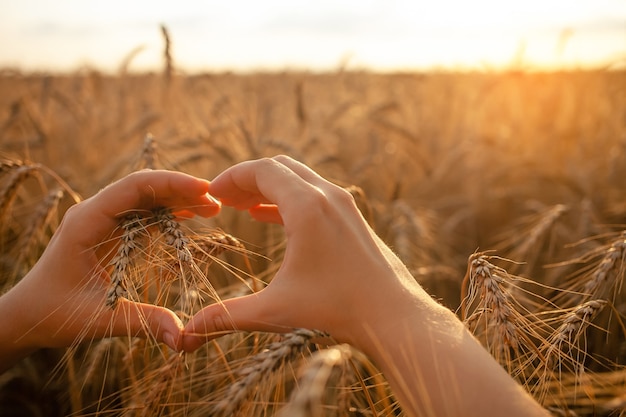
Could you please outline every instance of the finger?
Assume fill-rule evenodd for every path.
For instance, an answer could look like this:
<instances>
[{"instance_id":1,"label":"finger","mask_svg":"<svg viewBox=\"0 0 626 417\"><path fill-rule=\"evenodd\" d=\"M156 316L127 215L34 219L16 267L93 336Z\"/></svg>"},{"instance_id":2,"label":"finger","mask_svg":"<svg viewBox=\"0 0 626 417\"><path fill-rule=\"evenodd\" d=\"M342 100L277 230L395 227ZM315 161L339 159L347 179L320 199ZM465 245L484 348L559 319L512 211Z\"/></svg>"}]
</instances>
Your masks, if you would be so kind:
<instances>
[{"instance_id":1,"label":"finger","mask_svg":"<svg viewBox=\"0 0 626 417\"><path fill-rule=\"evenodd\" d=\"M89 200L96 202L100 211L111 217L116 217L128 210L143 209L149 209L162 206L175 209L180 208L199 214L215 215L220 203L207 194L209 185L208 181L179 172L159 170L156 171L140 171L132 174L108 186Z\"/></svg>"},{"instance_id":2,"label":"finger","mask_svg":"<svg viewBox=\"0 0 626 417\"><path fill-rule=\"evenodd\" d=\"M213 195L220 198L224 204L240 208L253 209L252 213L257 212L261 213L263 209L257 210L257 206L270 203L277 206L280 217L288 224L288 218L296 218L315 203L310 199L320 196L321 190L316 186L310 183L285 165L274 159L265 158L257 160L243 162L228 169L213 180L209 186L209 192ZM273 216L273 220L277 220L277 216Z\"/></svg>"},{"instance_id":3,"label":"finger","mask_svg":"<svg viewBox=\"0 0 626 417\"><path fill-rule=\"evenodd\" d=\"M284 155L280 155L273 158L272 159L280 163L301 177L305 181L311 184L319 187L329 185L330 183L306 165L290 157ZM283 220L278 209L275 205L262 203L248 209L253 218L259 221L283 224Z\"/></svg>"},{"instance_id":4,"label":"finger","mask_svg":"<svg viewBox=\"0 0 626 417\"><path fill-rule=\"evenodd\" d=\"M276 205L260 204L248 210L253 218L258 221L265 222L280 224L283 224L283 221L277 206Z\"/></svg>"},{"instance_id":5,"label":"finger","mask_svg":"<svg viewBox=\"0 0 626 417\"><path fill-rule=\"evenodd\" d=\"M183 332L182 349L187 352L192 352L208 341L234 331L253 331L286 332L293 329L262 319L264 315L261 308L262 304L260 297L261 293L257 293L246 296L224 301L223 303L210 305L199 312L187 323Z\"/></svg>"},{"instance_id":6,"label":"finger","mask_svg":"<svg viewBox=\"0 0 626 417\"><path fill-rule=\"evenodd\" d=\"M195 213L189 210L176 210L178 211L173 211L172 213L176 218L183 219L190 219L194 217L195 215Z\"/></svg>"},{"instance_id":7,"label":"finger","mask_svg":"<svg viewBox=\"0 0 626 417\"><path fill-rule=\"evenodd\" d=\"M183 325L179 318L170 310L162 307L150 304L137 303L124 299L120 299L112 317L111 328L111 336L125 336L129 335L154 338L158 342L163 342L171 348L178 351L182 348L182 333Z\"/></svg>"},{"instance_id":8,"label":"finger","mask_svg":"<svg viewBox=\"0 0 626 417\"><path fill-rule=\"evenodd\" d=\"M227 169L215 178L209 185L209 193L219 198L224 204L242 209L250 208L260 204L275 203L277 199L276 195L279 194L284 185L290 183L291 177L297 177L294 173L278 162L267 158L257 160L245 161Z\"/></svg>"},{"instance_id":9,"label":"finger","mask_svg":"<svg viewBox=\"0 0 626 417\"><path fill-rule=\"evenodd\" d=\"M149 209L162 206L185 211L207 217L215 215L220 211L220 203L214 198L207 194L209 185L208 181L177 172L163 171L141 171L132 174L116 182L104 189L94 196L71 208L66 215L74 217L70 223L74 230L70 237L89 246L96 245L105 238L118 224L120 215L133 210Z\"/></svg>"},{"instance_id":10,"label":"finger","mask_svg":"<svg viewBox=\"0 0 626 417\"><path fill-rule=\"evenodd\" d=\"M323 187L333 183L331 183L312 169L303 163L285 155L279 155L272 158L280 163L284 165L294 172L306 181L319 187Z\"/></svg>"},{"instance_id":11,"label":"finger","mask_svg":"<svg viewBox=\"0 0 626 417\"><path fill-rule=\"evenodd\" d=\"M264 204L272 204L266 197L259 193L252 194L250 193L241 194L235 197L224 197L220 199L221 203L225 205L233 207L239 210L247 210L259 205Z\"/></svg>"}]
</instances>

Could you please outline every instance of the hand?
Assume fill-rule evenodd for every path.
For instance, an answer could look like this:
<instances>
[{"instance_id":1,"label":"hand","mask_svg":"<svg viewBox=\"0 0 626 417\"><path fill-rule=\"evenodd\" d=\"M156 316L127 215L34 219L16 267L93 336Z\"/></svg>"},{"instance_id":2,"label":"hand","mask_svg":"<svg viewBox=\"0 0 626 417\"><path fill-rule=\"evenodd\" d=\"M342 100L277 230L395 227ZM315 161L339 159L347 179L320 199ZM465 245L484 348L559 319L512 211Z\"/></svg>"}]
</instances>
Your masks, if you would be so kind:
<instances>
[{"instance_id":1,"label":"hand","mask_svg":"<svg viewBox=\"0 0 626 417\"><path fill-rule=\"evenodd\" d=\"M192 351L211 338L232 330L287 331L299 327L326 331L338 342L347 342L362 350L380 367L408 415L484 416L547 416L546 412L514 381L469 332L453 313L435 302L416 282L402 263L368 226L348 193L324 179L305 166L286 156L241 163L227 170L210 183L209 192L227 205L246 210L257 220L284 224L288 246L280 269L266 288L256 293L209 306L198 312L185 327L182 346L185 351Z\"/></svg>"},{"instance_id":2,"label":"hand","mask_svg":"<svg viewBox=\"0 0 626 417\"><path fill-rule=\"evenodd\" d=\"M104 305L110 281L103 258L112 250L102 248L101 243L110 237L119 224L120 216L132 211L164 206L179 210L182 216L200 215L205 217L217 215L221 204L207 194L209 182L180 173L164 171L142 171L130 175L104 189L94 196L70 208L40 259L28 274L13 288L0 298L0 315L13 318L5 321L0 332L4 347L0 347L0 368L8 366L10 362L39 348L68 346L78 340L127 335L149 335L176 349L180 347L182 324L174 313L162 307L120 299L114 310Z\"/></svg>"},{"instance_id":3,"label":"hand","mask_svg":"<svg viewBox=\"0 0 626 417\"><path fill-rule=\"evenodd\" d=\"M297 327L325 330L337 341L355 343L363 334L366 327L381 323L415 307L416 297L427 305L435 304L415 281L397 257L380 241L359 212L352 197L348 192L326 180L304 165L287 157L244 162L225 171L211 182L209 189L211 195L220 198L223 204L248 211L257 220L284 224L287 241L287 247L282 265L268 287L257 293L206 307L186 325L183 348L191 352L211 338L232 330L253 330L285 332ZM385 306L394 305L393 312Z\"/></svg>"}]
</instances>

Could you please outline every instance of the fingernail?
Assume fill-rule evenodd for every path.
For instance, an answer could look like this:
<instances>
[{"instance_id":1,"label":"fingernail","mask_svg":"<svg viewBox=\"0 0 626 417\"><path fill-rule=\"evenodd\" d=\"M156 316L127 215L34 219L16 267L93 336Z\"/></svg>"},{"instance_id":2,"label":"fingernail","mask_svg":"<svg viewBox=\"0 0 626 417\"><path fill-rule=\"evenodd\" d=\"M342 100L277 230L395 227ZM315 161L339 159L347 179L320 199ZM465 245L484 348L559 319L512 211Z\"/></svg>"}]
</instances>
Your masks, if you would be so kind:
<instances>
[{"instance_id":1,"label":"fingernail","mask_svg":"<svg viewBox=\"0 0 626 417\"><path fill-rule=\"evenodd\" d=\"M177 351L178 350L176 344L176 339L173 334L172 334L168 332L164 332L163 335L163 342L169 347L175 351Z\"/></svg>"},{"instance_id":2,"label":"fingernail","mask_svg":"<svg viewBox=\"0 0 626 417\"><path fill-rule=\"evenodd\" d=\"M226 330L226 328L225 324L221 315L217 315L217 316L213 318L214 331L217 332L222 332Z\"/></svg>"}]
</instances>

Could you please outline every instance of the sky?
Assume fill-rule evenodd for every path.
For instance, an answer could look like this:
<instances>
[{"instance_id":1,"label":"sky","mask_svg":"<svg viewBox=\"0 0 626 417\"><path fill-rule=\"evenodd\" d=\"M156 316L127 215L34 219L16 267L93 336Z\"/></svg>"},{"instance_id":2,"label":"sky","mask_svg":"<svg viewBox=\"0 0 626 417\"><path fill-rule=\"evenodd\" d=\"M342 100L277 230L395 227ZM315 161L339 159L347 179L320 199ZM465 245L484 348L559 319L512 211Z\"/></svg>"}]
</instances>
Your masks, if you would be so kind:
<instances>
[{"instance_id":1,"label":"sky","mask_svg":"<svg viewBox=\"0 0 626 417\"><path fill-rule=\"evenodd\" d=\"M309 70L332 70L340 67L386 71L443 68L504 68L521 65L532 68L590 67L626 65L626 0L536 0L514 1L472 0L316 0L312 1L290 0L186 0L170 1L116 0L100 1L78 0L0 0L0 68L10 67L30 71L71 71L86 67L116 72L134 50L128 69L140 71L160 69L163 64L163 41L159 25L164 24L170 33L174 63L178 69L186 72L225 70L241 71L302 69Z\"/></svg>"}]
</instances>

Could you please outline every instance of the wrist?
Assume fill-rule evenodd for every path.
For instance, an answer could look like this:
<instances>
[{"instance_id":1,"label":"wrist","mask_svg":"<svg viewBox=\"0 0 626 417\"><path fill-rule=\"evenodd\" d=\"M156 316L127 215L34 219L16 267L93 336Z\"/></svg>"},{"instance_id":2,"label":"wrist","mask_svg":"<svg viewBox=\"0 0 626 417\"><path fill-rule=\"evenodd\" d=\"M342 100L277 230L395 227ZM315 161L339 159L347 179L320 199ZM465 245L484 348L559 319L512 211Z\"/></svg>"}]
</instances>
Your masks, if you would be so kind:
<instances>
[{"instance_id":1,"label":"wrist","mask_svg":"<svg viewBox=\"0 0 626 417\"><path fill-rule=\"evenodd\" d=\"M420 291L414 292L408 291L404 299L396 298L393 303L388 303L377 319L363 321L360 334L355 333L351 344L366 354L387 378L400 402L410 415L491 416L501 415L520 416L546 416L545 412L505 371L489 354L470 333L454 313L425 294L420 286ZM450 402L451 391L456 395L454 402Z\"/></svg>"},{"instance_id":2,"label":"wrist","mask_svg":"<svg viewBox=\"0 0 626 417\"><path fill-rule=\"evenodd\" d=\"M409 346L417 354L421 354L426 349L431 349L433 341L441 342L456 335L463 330L463 325L451 311L434 300L419 288L418 294L412 292L401 297L394 297L392 301L372 310L374 314L355 327L361 330L354 333L350 342L369 356L376 360L389 352L402 346Z\"/></svg>"},{"instance_id":3,"label":"wrist","mask_svg":"<svg viewBox=\"0 0 626 417\"><path fill-rule=\"evenodd\" d=\"M408 333L416 333L424 336L417 342L424 343L426 335L451 330L453 326L460 329L464 326L451 311L434 300L415 280L404 268L386 265L377 274L373 273L369 276L374 284L365 283L359 289L359 293L354 304L349 306L350 310L341 315L347 319L341 327L346 333L345 337L339 341L349 343L374 358L377 356L376 351L383 347L388 351L387 344L394 344ZM374 285L379 282L385 285Z\"/></svg>"}]
</instances>

